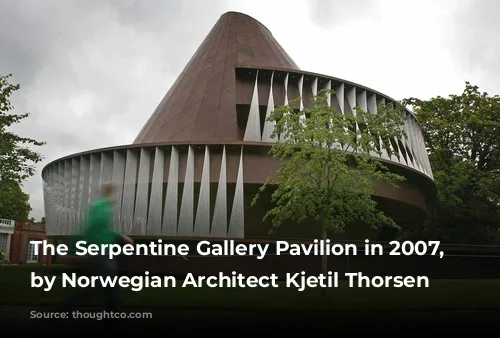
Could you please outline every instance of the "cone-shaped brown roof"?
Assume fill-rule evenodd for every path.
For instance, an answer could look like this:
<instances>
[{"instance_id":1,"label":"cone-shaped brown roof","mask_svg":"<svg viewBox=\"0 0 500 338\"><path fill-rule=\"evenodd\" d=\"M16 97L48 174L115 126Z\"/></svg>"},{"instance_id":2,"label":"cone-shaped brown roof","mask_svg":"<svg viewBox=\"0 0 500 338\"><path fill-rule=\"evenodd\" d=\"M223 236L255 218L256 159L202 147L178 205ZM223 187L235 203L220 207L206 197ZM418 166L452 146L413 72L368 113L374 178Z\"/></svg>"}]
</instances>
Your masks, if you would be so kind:
<instances>
[{"instance_id":1,"label":"cone-shaped brown roof","mask_svg":"<svg viewBox=\"0 0 500 338\"><path fill-rule=\"evenodd\" d=\"M247 66L259 68L283 68L300 70L295 63L274 38L268 29L252 17L236 12L228 12L222 15L172 86L138 135L134 143L159 143L173 141L181 142L202 141L240 141L237 123L236 108L235 66Z\"/></svg>"}]
</instances>

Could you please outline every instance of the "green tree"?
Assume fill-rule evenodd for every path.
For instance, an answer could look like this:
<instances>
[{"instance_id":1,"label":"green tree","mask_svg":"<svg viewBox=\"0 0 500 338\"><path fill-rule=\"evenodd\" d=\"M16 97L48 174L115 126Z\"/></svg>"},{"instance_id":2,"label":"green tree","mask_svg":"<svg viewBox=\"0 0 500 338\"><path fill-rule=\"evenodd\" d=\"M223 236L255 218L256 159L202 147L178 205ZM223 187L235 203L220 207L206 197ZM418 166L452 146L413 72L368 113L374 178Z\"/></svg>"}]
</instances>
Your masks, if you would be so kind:
<instances>
[{"instance_id":1,"label":"green tree","mask_svg":"<svg viewBox=\"0 0 500 338\"><path fill-rule=\"evenodd\" d=\"M280 137L280 142L274 143L270 151L273 157L281 161L281 166L274 175L268 178L252 202L255 206L260 195L269 186L273 187L272 206L263 219L271 218L274 230L286 220L291 220L299 223L309 218L320 224L322 240L327 239L329 230L342 233L353 222L363 222L375 228L384 226L397 227L393 220L377 209L377 203L371 198L376 182L395 185L404 179L400 176L393 174L379 161L373 158L370 154L381 153L381 148L386 146L378 140L404 136L402 129L402 107L379 106L377 114L370 114L357 107L354 114L343 114L335 111L333 107L327 104L327 97L332 91L321 91L313 100L312 108L299 111L294 108L300 98L274 110L268 120L275 123L275 128L272 138ZM322 257L322 272L327 274L327 255Z\"/></svg>"},{"instance_id":2,"label":"green tree","mask_svg":"<svg viewBox=\"0 0 500 338\"><path fill-rule=\"evenodd\" d=\"M478 87L466 82L464 91L459 95L440 96L425 100L410 98L404 100L403 104L411 106L417 115L424 134L438 192L436 202L432 207L424 226L413 233L413 237L442 240L443 242L472 244L489 244L498 243L498 230L500 222L500 97L481 93Z\"/></svg>"},{"instance_id":3,"label":"green tree","mask_svg":"<svg viewBox=\"0 0 500 338\"><path fill-rule=\"evenodd\" d=\"M29 202L29 195L23 192L20 186L20 184L12 180L2 180L0 183L0 218L12 219L20 221L24 221L28 220L29 214L32 209L31 208Z\"/></svg>"},{"instance_id":4,"label":"green tree","mask_svg":"<svg viewBox=\"0 0 500 338\"><path fill-rule=\"evenodd\" d=\"M35 171L35 164L42 160L42 155L32 149L33 146L42 146L45 142L39 142L31 138L22 137L8 130L10 127L21 122L30 115L29 113L21 114L17 114L13 112L14 108L10 101L11 94L20 89L20 85L15 85L8 82L11 75L3 76L0 75L0 191L10 192L11 193L6 200L0 201L0 217L26 220L28 216L24 214L31 210L28 202L29 196L22 192L21 185L24 180L34 175ZM14 211L17 207L19 211Z\"/></svg>"}]
</instances>

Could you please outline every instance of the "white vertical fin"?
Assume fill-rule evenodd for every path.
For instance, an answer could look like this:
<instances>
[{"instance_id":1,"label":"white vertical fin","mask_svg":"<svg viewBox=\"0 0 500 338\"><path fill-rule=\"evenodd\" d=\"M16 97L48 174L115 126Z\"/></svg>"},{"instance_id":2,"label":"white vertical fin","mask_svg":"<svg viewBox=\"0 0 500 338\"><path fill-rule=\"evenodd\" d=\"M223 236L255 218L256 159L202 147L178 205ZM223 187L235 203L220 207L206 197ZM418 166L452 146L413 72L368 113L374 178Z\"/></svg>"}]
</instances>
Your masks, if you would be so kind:
<instances>
[{"instance_id":1,"label":"white vertical fin","mask_svg":"<svg viewBox=\"0 0 500 338\"><path fill-rule=\"evenodd\" d=\"M162 212L163 189L164 179L164 152L162 148L156 146L155 151L151 184L151 190L150 203L148 213L148 220L146 232L147 235L157 236L161 236Z\"/></svg>"},{"instance_id":2,"label":"white vertical fin","mask_svg":"<svg viewBox=\"0 0 500 338\"><path fill-rule=\"evenodd\" d=\"M89 203L90 205L95 202L100 198L100 171L101 167L100 162L100 154L96 153L90 154L90 170L89 199L90 197Z\"/></svg>"},{"instance_id":3,"label":"white vertical fin","mask_svg":"<svg viewBox=\"0 0 500 338\"><path fill-rule=\"evenodd\" d=\"M318 92L318 77L314 77L314 79L311 84L312 93L313 97L317 96Z\"/></svg>"},{"instance_id":4,"label":"white vertical fin","mask_svg":"<svg viewBox=\"0 0 500 338\"><path fill-rule=\"evenodd\" d=\"M173 236L177 235L178 207L178 188L179 182L178 178L179 174L179 155L178 150L172 145L171 150L169 169L167 188L165 201L163 221L162 222L162 235Z\"/></svg>"},{"instance_id":5,"label":"white vertical fin","mask_svg":"<svg viewBox=\"0 0 500 338\"><path fill-rule=\"evenodd\" d=\"M397 162L397 160L394 155L390 155L388 151L392 151L392 147L389 140L383 140L380 136L381 152L381 157L384 159L393 161L393 157ZM377 96L377 110L381 105L385 106L386 102L384 97ZM386 147L386 143L389 143L388 147Z\"/></svg>"},{"instance_id":6,"label":"white vertical fin","mask_svg":"<svg viewBox=\"0 0 500 338\"><path fill-rule=\"evenodd\" d=\"M265 142L275 142L277 138L272 138L271 136L274 131L275 126L275 122L273 121L268 121L268 117L269 118L271 113L274 109L273 85L274 72L273 70L271 77L271 83L269 96L268 103L266 111L266 118L262 137L262 141Z\"/></svg>"},{"instance_id":7,"label":"white vertical fin","mask_svg":"<svg viewBox=\"0 0 500 338\"><path fill-rule=\"evenodd\" d=\"M356 110L357 103L356 100L356 91L357 93L356 87L352 86L352 87L348 89L346 97L349 105L351 107L349 107L353 116L357 117ZM357 135L359 132L359 127L357 121L355 124L355 131Z\"/></svg>"},{"instance_id":8,"label":"white vertical fin","mask_svg":"<svg viewBox=\"0 0 500 338\"><path fill-rule=\"evenodd\" d=\"M323 89L330 90L332 89L331 84L331 80L328 80ZM327 105L330 106L331 106L331 95L333 94L329 93L327 96Z\"/></svg>"},{"instance_id":9,"label":"white vertical fin","mask_svg":"<svg viewBox=\"0 0 500 338\"><path fill-rule=\"evenodd\" d=\"M304 110L303 97L303 89L304 75L302 74L299 79L298 87L299 91L300 102L299 107L299 112L303 111ZM305 114L301 113L300 114L299 119L299 123L301 123L304 127L306 118Z\"/></svg>"},{"instance_id":10,"label":"white vertical fin","mask_svg":"<svg viewBox=\"0 0 500 338\"><path fill-rule=\"evenodd\" d=\"M70 200L71 218L72 218L71 225L70 233L73 234L78 227L79 223L78 211L79 209L79 183L80 177L79 179L80 169L80 158L73 158L71 167L72 171L71 186L71 202Z\"/></svg>"},{"instance_id":11,"label":"white vertical fin","mask_svg":"<svg viewBox=\"0 0 500 338\"><path fill-rule=\"evenodd\" d=\"M336 86L335 90L338 103L339 103L340 109L342 114L345 115L345 103L344 105L345 99L344 100L345 91L345 87L343 83L339 84L341 85Z\"/></svg>"},{"instance_id":12,"label":"white vertical fin","mask_svg":"<svg viewBox=\"0 0 500 338\"><path fill-rule=\"evenodd\" d=\"M133 229L133 234L142 236L146 235L147 220L148 212L148 205L150 174L151 158L150 149L146 148L141 148L139 162L139 167L135 207Z\"/></svg>"},{"instance_id":13,"label":"white vertical fin","mask_svg":"<svg viewBox=\"0 0 500 338\"><path fill-rule=\"evenodd\" d=\"M367 93L365 89L360 89L360 87L357 91L357 95L356 99L357 105L364 113L368 112L368 106ZM361 132L362 134L361 127L360 129L358 124L357 126L358 128L357 133L358 131L358 140L361 136ZM365 122L364 120L360 122L365 125L365 131L362 132L368 132L366 124L366 120ZM376 152L370 151L370 155L372 156L376 156L378 154L374 153Z\"/></svg>"},{"instance_id":14,"label":"white vertical fin","mask_svg":"<svg viewBox=\"0 0 500 338\"><path fill-rule=\"evenodd\" d=\"M255 81L248 119L244 137L244 141L252 141L259 142L261 141L260 122L260 111L259 107L258 86L258 69Z\"/></svg>"},{"instance_id":15,"label":"white vertical fin","mask_svg":"<svg viewBox=\"0 0 500 338\"><path fill-rule=\"evenodd\" d=\"M56 197L56 205L57 225L59 233L66 234L64 231L63 227L62 210L63 212L62 201L62 185L63 173L64 167L63 169L62 164L61 162L55 165L57 165L57 178L55 191Z\"/></svg>"},{"instance_id":16,"label":"white vertical fin","mask_svg":"<svg viewBox=\"0 0 500 338\"><path fill-rule=\"evenodd\" d=\"M244 203L243 180L243 146L241 152L237 179L235 193L231 215L230 223L228 233L229 238L244 238Z\"/></svg>"},{"instance_id":17,"label":"white vertical fin","mask_svg":"<svg viewBox=\"0 0 500 338\"><path fill-rule=\"evenodd\" d=\"M178 236L193 236L193 232L194 204L194 152L192 146L188 146L188 151L186 167L185 171L183 191L179 218L178 229Z\"/></svg>"},{"instance_id":18,"label":"white vertical fin","mask_svg":"<svg viewBox=\"0 0 500 338\"><path fill-rule=\"evenodd\" d=\"M205 146L205 152L203 166L202 176L200 186L200 190L197 210L194 228L194 235L200 237L205 237L209 235L210 231L210 152L208 146Z\"/></svg>"},{"instance_id":19,"label":"white vertical fin","mask_svg":"<svg viewBox=\"0 0 500 338\"><path fill-rule=\"evenodd\" d=\"M134 211L136 191L137 177L138 155L138 151L128 149L127 151L125 165L125 172L122 207L121 214L121 220L122 232L126 234L133 234L134 216Z\"/></svg>"},{"instance_id":20,"label":"white vertical fin","mask_svg":"<svg viewBox=\"0 0 500 338\"><path fill-rule=\"evenodd\" d=\"M409 150L413 159L413 162L415 169L421 172L422 170L419 157L418 156L415 152L416 147L416 143L415 136L413 132L412 121L413 118L409 113L405 122L406 131L408 135L409 143Z\"/></svg>"},{"instance_id":21,"label":"white vertical fin","mask_svg":"<svg viewBox=\"0 0 500 338\"><path fill-rule=\"evenodd\" d=\"M411 152L411 136L408 127L409 114L405 111L403 111L404 117L404 123L402 127L402 128L405 134L405 136L403 136L402 142L405 148L406 155L407 159L407 164L412 168L416 168L415 158Z\"/></svg>"},{"instance_id":22,"label":"white vertical fin","mask_svg":"<svg viewBox=\"0 0 500 338\"><path fill-rule=\"evenodd\" d=\"M80 204L78 212L79 225L85 222L89 204L88 205L89 197L88 190L89 182L89 175L90 167L89 160L88 156L81 156L80 161L80 173L79 196L80 194L79 200Z\"/></svg>"},{"instance_id":23,"label":"white vertical fin","mask_svg":"<svg viewBox=\"0 0 500 338\"><path fill-rule=\"evenodd\" d=\"M284 100L284 106L286 106L289 104L288 97L288 83L289 73L287 73L284 80L284 87L285 91ZM280 135L279 141L285 141L286 139L285 135ZM286 125L285 128L286 130Z\"/></svg>"},{"instance_id":24,"label":"white vertical fin","mask_svg":"<svg viewBox=\"0 0 500 338\"><path fill-rule=\"evenodd\" d=\"M123 195L124 187L125 163L125 154L119 150L115 150L113 154L113 161L112 180L115 186L116 195L116 199L114 207L114 229L119 232L122 232L123 230L121 214Z\"/></svg>"},{"instance_id":25,"label":"white vertical fin","mask_svg":"<svg viewBox=\"0 0 500 338\"><path fill-rule=\"evenodd\" d=\"M223 146L222 159L221 158L220 172L218 186L213 218L212 223L211 231L210 235L213 237L226 237L228 228L227 223L227 180L226 157L226 151L225 146Z\"/></svg>"},{"instance_id":26,"label":"white vertical fin","mask_svg":"<svg viewBox=\"0 0 500 338\"><path fill-rule=\"evenodd\" d=\"M105 152L104 151L101 155L101 161L100 180L100 184L101 188L104 183L112 181L112 172L113 164L112 157L109 153Z\"/></svg>"},{"instance_id":27,"label":"white vertical fin","mask_svg":"<svg viewBox=\"0 0 500 338\"><path fill-rule=\"evenodd\" d=\"M43 187L44 201L45 201L44 205L44 209L46 220L46 235L51 236L57 234L54 226L53 217L54 210L53 205L53 196L52 189L53 185L52 180L52 166L47 166L43 172Z\"/></svg>"},{"instance_id":28,"label":"white vertical fin","mask_svg":"<svg viewBox=\"0 0 500 338\"><path fill-rule=\"evenodd\" d=\"M373 114L377 114L377 100L376 95L377 94L373 93L368 96L367 105L367 109L368 113ZM385 149L382 143L381 144L381 139L379 135L377 142L379 144L377 145L380 150L380 154L372 155L373 156L382 157L380 158L388 159L387 151ZM367 127L370 128L370 126Z\"/></svg>"},{"instance_id":29,"label":"white vertical fin","mask_svg":"<svg viewBox=\"0 0 500 338\"><path fill-rule=\"evenodd\" d=\"M63 220L64 218L63 225L64 231L69 235L71 234L70 230L72 225L70 218L70 213L71 183L71 177L72 173L71 166L71 160L65 160L63 163L64 171L63 190L64 188L63 197Z\"/></svg>"}]
</instances>

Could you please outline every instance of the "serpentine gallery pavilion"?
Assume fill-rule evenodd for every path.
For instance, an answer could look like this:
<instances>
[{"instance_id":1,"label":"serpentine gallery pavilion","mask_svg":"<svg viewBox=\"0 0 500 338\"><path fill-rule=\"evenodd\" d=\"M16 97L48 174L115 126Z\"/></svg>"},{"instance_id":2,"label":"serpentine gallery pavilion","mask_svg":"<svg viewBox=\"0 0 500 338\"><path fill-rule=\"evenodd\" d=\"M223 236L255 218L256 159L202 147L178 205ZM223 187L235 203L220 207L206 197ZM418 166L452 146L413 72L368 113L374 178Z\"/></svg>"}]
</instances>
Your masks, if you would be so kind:
<instances>
[{"instance_id":1,"label":"serpentine gallery pavilion","mask_svg":"<svg viewBox=\"0 0 500 338\"><path fill-rule=\"evenodd\" d=\"M272 241L277 238L307 240L319 237L319 228L311 222L304 224L284 224L272 238L268 234L272 223L261 221L270 204L270 194L259 199L258 205L252 207L251 202L259 188L280 164L268 154L272 143L278 141L271 138L273 125L265 120L274 108L301 96L300 108L311 108L313 96L321 89L334 89L328 101L338 111L348 115L356 105L375 115L379 105L395 103L393 99L372 89L344 80L301 70L264 25L245 14L229 12L221 16L157 107L132 144L92 150L55 160L42 169L46 214L47 236L59 242L75 231L90 204L99 198L101 182L114 181L118 187L115 209L114 228L140 241L161 238L166 241L196 242L201 239L235 239L242 242ZM406 139L394 139L387 142L397 156L389 156L383 148L379 160L407 179L399 188L378 185L373 195L379 206L401 226L423 221L426 215L426 206L434 194L433 177L419 124L414 115L408 110L405 125ZM359 225L342 234L332 234L332 238L350 240L382 240L394 236L385 230L372 230L370 226Z\"/></svg>"}]
</instances>

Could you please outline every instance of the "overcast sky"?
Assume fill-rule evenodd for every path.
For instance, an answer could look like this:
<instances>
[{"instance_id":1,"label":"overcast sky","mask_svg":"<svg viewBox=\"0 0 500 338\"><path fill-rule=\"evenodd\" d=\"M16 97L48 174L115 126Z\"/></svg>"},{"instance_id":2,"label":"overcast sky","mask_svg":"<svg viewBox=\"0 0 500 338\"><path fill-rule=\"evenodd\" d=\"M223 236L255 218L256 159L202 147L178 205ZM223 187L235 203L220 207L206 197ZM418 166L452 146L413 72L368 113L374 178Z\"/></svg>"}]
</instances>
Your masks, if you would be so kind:
<instances>
[{"instance_id":1,"label":"overcast sky","mask_svg":"<svg viewBox=\"0 0 500 338\"><path fill-rule=\"evenodd\" d=\"M44 215L41 170L48 162L63 156L91 149L131 143L191 56L220 16L227 11L240 11L252 16L267 27L301 69L341 78L365 85L397 99L413 96L423 98L462 92L466 80L493 94L500 93L500 1L432 0L304 0L173 1L161 0L0 0L0 74L13 73L13 82L21 84L21 89L12 100L18 112L29 112L33 115L16 128L19 133L48 143L41 149L45 159L38 167L38 174L25 183L25 191L31 195L32 216L39 219Z\"/></svg>"}]
</instances>

